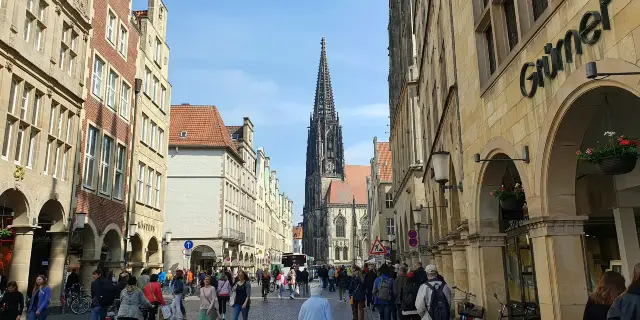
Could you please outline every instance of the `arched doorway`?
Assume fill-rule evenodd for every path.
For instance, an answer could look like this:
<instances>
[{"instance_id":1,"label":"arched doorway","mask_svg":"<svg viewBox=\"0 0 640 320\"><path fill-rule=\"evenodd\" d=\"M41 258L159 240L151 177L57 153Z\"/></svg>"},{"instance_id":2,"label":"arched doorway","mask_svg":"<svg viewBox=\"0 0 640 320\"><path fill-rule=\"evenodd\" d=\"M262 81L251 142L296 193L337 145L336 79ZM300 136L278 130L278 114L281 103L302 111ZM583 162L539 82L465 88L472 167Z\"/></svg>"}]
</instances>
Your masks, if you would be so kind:
<instances>
[{"instance_id":1,"label":"arched doorway","mask_svg":"<svg viewBox=\"0 0 640 320\"><path fill-rule=\"evenodd\" d=\"M37 275L43 275L47 277L52 288L61 285L65 260L66 246L66 235L64 221L64 214L62 205L57 200L49 200L41 207L37 221L37 228L34 230L33 235L29 273L29 281L28 292L31 292L34 284L34 280Z\"/></svg>"},{"instance_id":2,"label":"arched doorway","mask_svg":"<svg viewBox=\"0 0 640 320\"><path fill-rule=\"evenodd\" d=\"M633 267L640 259L640 247L638 243L637 226L640 215L640 172L638 168L629 173L620 175L607 175L600 171L596 165L575 158L578 150L583 152L600 144L619 143L617 138L621 135L632 137L640 137L640 128L634 120L640 115L640 98L628 90L621 88L617 84L604 82L602 86L587 88L560 110L556 116L559 123L555 129L555 134L548 152L546 179L544 184L549 215L562 215L589 218L584 223L584 234L582 238L587 276L587 290L592 291L604 272L610 270L620 272L629 282Z\"/></svg>"},{"instance_id":3,"label":"arched doorway","mask_svg":"<svg viewBox=\"0 0 640 320\"><path fill-rule=\"evenodd\" d=\"M25 250L32 241L32 236L29 218L29 205L27 199L23 193L15 189L6 189L0 196L0 227L7 232L0 239L0 269L2 273L10 279L17 281L19 287L23 293L27 292L28 270L27 264L30 260L30 250ZM22 241L26 242L20 246L16 246L16 242ZM21 226L25 228L18 228L15 226ZM8 229L10 225L12 229Z\"/></svg>"},{"instance_id":4,"label":"arched doorway","mask_svg":"<svg viewBox=\"0 0 640 320\"><path fill-rule=\"evenodd\" d=\"M215 251L210 247L205 245L196 246L192 251L190 263L190 269L195 271L199 271L212 272L216 265L217 256Z\"/></svg>"},{"instance_id":5,"label":"arched doorway","mask_svg":"<svg viewBox=\"0 0 640 320\"><path fill-rule=\"evenodd\" d=\"M484 280L485 306L489 313L488 317L492 317L493 310L498 310L499 306L493 297L493 293L497 294L500 300L509 302L509 314L516 316L521 313L523 309L512 306L528 304L539 310L539 304L534 261L534 250L526 224L529 219L528 209L526 203L526 190L523 186L523 179L514 161L507 154L500 152L495 152L489 156L489 161L485 162L478 191L478 210L475 225L479 234L488 235L483 238L491 240L478 243L479 256L483 269L481 276ZM471 291L478 291L477 281Z\"/></svg>"},{"instance_id":6,"label":"arched doorway","mask_svg":"<svg viewBox=\"0 0 640 320\"><path fill-rule=\"evenodd\" d=\"M151 268L154 273L156 271L162 266L161 261L161 255L160 246L159 242L156 237L151 237L148 243L146 251L146 255L147 267Z\"/></svg>"},{"instance_id":7,"label":"arched doorway","mask_svg":"<svg viewBox=\"0 0 640 320\"><path fill-rule=\"evenodd\" d=\"M130 241L131 249L129 263L128 263L132 270L132 274L136 276L140 275L142 270L144 266L143 255L143 243L140 235L136 233L133 237L130 237Z\"/></svg>"},{"instance_id":8,"label":"arched doorway","mask_svg":"<svg viewBox=\"0 0 640 320\"><path fill-rule=\"evenodd\" d=\"M117 275L121 266L123 256L122 253L122 247L123 243L121 235L116 227L107 229L107 230L103 237L100 255L100 262L98 267L104 270L108 273L109 271L113 271Z\"/></svg>"},{"instance_id":9,"label":"arched doorway","mask_svg":"<svg viewBox=\"0 0 640 320\"><path fill-rule=\"evenodd\" d=\"M90 285L93 280L92 275L98 265L100 258L99 246L97 244L97 233L93 224L89 219L89 223L85 223L83 230L72 232L69 256L69 271L79 270L79 274L81 278L81 282L85 288L90 288Z\"/></svg>"}]
</instances>

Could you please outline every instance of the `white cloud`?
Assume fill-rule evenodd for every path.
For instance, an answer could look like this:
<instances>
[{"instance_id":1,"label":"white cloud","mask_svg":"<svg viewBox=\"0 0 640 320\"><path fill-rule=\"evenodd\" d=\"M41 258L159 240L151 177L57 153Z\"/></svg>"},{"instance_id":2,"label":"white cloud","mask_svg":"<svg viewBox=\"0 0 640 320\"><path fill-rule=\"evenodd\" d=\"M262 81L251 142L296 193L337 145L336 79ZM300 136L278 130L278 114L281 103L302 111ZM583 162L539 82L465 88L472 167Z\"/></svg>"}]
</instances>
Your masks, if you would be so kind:
<instances>
[{"instance_id":1,"label":"white cloud","mask_svg":"<svg viewBox=\"0 0 640 320\"><path fill-rule=\"evenodd\" d=\"M356 120L361 120L362 118L375 119L387 119L389 115L389 109L388 104L384 103L377 103L373 104L365 105L353 108L347 108L342 111L338 110L341 118L356 118Z\"/></svg>"},{"instance_id":2,"label":"white cloud","mask_svg":"<svg viewBox=\"0 0 640 320\"><path fill-rule=\"evenodd\" d=\"M352 145L345 148L345 160L347 164L354 165L370 165L370 160L373 156L373 144L372 139L369 140L364 140Z\"/></svg>"}]
</instances>

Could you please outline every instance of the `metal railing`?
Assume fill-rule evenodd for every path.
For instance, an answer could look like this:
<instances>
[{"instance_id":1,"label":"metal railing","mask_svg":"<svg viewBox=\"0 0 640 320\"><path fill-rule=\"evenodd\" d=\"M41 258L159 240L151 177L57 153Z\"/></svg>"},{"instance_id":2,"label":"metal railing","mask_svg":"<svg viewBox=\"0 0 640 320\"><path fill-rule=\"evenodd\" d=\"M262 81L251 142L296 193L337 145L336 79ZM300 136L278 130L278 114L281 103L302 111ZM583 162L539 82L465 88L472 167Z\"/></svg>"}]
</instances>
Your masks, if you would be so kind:
<instances>
[{"instance_id":1,"label":"metal railing","mask_svg":"<svg viewBox=\"0 0 640 320\"><path fill-rule=\"evenodd\" d=\"M246 237L245 233L239 231L234 229L226 228L224 228L222 234L222 238L226 240L229 240L234 241L239 243L243 243L246 241Z\"/></svg>"}]
</instances>

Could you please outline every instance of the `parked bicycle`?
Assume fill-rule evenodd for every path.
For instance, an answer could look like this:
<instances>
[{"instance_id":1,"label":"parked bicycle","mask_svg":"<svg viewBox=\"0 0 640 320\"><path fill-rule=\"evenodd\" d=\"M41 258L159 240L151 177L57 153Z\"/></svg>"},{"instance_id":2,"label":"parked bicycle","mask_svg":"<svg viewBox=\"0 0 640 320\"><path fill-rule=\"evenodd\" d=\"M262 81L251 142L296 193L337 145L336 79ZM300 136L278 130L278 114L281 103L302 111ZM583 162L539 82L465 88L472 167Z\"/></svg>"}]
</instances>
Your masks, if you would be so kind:
<instances>
[{"instance_id":1,"label":"parked bicycle","mask_svg":"<svg viewBox=\"0 0 640 320\"><path fill-rule=\"evenodd\" d=\"M81 283L78 283L73 285L70 289L65 295L65 305L75 314L84 314L90 310L91 302L91 296L87 294L83 287Z\"/></svg>"},{"instance_id":2,"label":"parked bicycle","mask_svg":"<svg viewBox=\"0 0 640 320\"><path fill-rule=\"evenodd\" d=\"M513 320L540 320L541 318L538 306L534 303L530 303L526 302L522 303L513 303L509 305L500 301L498 297L497 293L494 293L494 297L501 306L499 310L499 320L501 320L505 318L509 318ZM511 317L508 315L511 314Z\"/></svg>"},{"instance_id":3,"label":"parked bicycle","mask_svg":"<svg viewBox=\"0 0 640 320\"><path fill-rule=\"evenodd\" d=\"M484 308L480 306L473 304L470 300L471 297L475 297L475 294L465 291L453 285L452 289L456 290L466 295L463 301L459 303L458 307L460 318L460 320L476 320L483 319L484 313Z\"/></svg>"}]
</instances>

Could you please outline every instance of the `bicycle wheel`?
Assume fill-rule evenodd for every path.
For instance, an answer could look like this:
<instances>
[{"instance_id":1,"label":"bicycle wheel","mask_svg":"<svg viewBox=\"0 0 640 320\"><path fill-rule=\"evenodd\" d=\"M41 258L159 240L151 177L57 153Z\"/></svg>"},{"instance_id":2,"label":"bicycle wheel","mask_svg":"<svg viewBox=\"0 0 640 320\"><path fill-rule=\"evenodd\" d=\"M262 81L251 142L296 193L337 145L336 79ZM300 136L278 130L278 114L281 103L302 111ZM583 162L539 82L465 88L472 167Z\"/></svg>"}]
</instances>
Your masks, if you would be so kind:
<instances>
[{"instance_id":1,"label":"bicycle wheel","mask_svg":"<svg viewBox=\"0 0 640 320\"><path fill-rule=\"evenodd\" d=\"M71 310L74 314L78 314L78 315L86 313L88 311L90 304L91 303L85 299L87 298L82 297L78 297L80 298L74 299L71 303Z\"/></svg>"},{"instance_id":2,"label":"bicycle wheel","mask_svg":"<svg viewBox=\"0 0 640 320\"><path fill-rule=\"evenodd\" d=\"M271 282L269 286L269 291L270 293L274 292L276 288L276 284L273 282Z\"/></svg>"}]
</instances>

